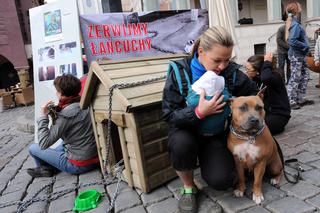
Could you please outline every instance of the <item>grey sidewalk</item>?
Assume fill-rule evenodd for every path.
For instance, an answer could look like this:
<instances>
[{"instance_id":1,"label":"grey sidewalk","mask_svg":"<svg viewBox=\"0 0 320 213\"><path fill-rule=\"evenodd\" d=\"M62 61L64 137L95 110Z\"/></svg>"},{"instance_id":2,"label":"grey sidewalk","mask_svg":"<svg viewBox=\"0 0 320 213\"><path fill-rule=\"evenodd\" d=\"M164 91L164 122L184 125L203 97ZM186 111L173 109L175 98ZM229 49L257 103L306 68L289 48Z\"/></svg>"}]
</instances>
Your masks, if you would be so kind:
<instances>
[{"instance_id":1,"label":"grey sidewalk","mask_svg":"<svg viewBox=\"0 0 320 213\"><path fill-rule=\"evenodd\" d=\"M257 206L251 199L251 191L249 186L245 198L233 198L231 189L227 191L216 191L207 187L200 176L199 171L196 172L196 182L201 191L199 212L243 212L247 213L262 212L289 213L320 212L320 90L314 87L318 77L315 73L310 73L313 80L309 81L308 98L315 100L315 105L307 106L292 112L292 117L285 132L277 137L286 158L291 157L298 158L305 170L302 174L302 179L296 186L283 180L279 189L273 187L268 183L264 183L263 188L265 199L261 206ZM28 154L28 145L33 142L34 135L28 132L32 131L33 116L34 110L32 106L7 110L0 114L0 205L14 201L25 201L29 199L41 188L50 182L52 178L44 178L32 179L26 172L27 168L34 167L34 163ZM146 195L129 187L122 181L120 188L120 193L116 199L114 212L133 213L166 213L177 212L177 200L181 184L180 179L176 179ZM56 193L62 190L73 188L80 183L88 183L102 180L102 174L97 170L83 175L74 176L63 173L56 175L52 184L40 193L40 197L49 196L53 198ZM34 203L27 208L25 212L72 212L73 203L78 191L73 191L56 200L48 202L43 201ZM106 186L98 185L85 188L95 188L106 195L99 207L87 212L105 212L109 204L109 195L113 194L116 183ZM17 204L4 208L0 208L0 213L16 212ZM19 132L16 128L28 130L27 132ZM287 167L288 172L293 174L294 170Z\"/></svg>"}]
</instances>

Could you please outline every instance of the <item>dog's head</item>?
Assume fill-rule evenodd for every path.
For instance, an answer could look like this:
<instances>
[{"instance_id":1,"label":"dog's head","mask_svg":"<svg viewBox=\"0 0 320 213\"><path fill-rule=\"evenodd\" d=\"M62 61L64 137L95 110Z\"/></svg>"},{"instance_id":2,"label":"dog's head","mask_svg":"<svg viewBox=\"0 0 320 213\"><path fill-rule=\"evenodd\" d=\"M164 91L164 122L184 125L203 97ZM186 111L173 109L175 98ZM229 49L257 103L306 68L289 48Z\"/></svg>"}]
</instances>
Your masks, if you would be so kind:
<instances>
[{"instance_id":1,"label":"dog's head","mask_svg":"<svg viewBox=\"0 0 320 213\"><path fill-rule=\"evenodd\" d=\"M248 133L249 134L253 134L257 132L263 127L264 123L264 119L265 115L264 106L262 99L260 96L245 96L241 97L235 98L231 100L232 118L232 125L237 129L242 132Z\"/></svg>"}]
</instances>

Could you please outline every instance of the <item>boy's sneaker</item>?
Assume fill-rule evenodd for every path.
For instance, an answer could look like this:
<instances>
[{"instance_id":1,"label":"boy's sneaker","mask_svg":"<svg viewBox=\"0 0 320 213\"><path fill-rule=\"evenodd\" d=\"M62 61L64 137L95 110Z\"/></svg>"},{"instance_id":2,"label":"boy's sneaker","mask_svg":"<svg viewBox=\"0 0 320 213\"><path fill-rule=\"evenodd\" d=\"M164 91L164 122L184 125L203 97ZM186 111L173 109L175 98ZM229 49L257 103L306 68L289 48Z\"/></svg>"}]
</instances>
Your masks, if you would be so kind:
<instances>
[{"instance_id":1,"label":"boy's sneaker","mask_svg":"<svg viewBox=\"0 0 320 213\"><path fill-rule=\"evenodd\" d=\"M301 108L300 105L299 105L296 103L292 103L291 105L290 103L290 108L293 110L297 110Z\"/></svg>"},{"instance_id":2,"label":"boy's sneaker","mask_svg":"<svg viewBox=\"0 0 320 213\"><path fill-rule=\"evenodd\" d=\"M179 210L180 213L196 213L198 208L197 201L197 192L198 192L197 188L193 187L194 188L182 188L181 191L181 196L178 202Z\"/></svg>"},{"instance_id":3,"label":"boy's sneaker","mask_svg":"<svg viewBox=\"0 0 320 213\"><path fill-rule=\"evenodd\" d=\"M27 173L34 178L41 177L52 177L54 175L54 171L53 169L49 167L41 166L42 167L31 168L27 169Z\"/></svg>"},{"instance_id":4,"label":"boy's sneaker","mask_svg":"<svg viewBox=\"0 0 320 213\"><path fill-rule=\"evenodd\" d=\"M315 103L313 102L315 101L306 99L298 104L301 106L312 105Z\"/></svg>"}]
</instances>

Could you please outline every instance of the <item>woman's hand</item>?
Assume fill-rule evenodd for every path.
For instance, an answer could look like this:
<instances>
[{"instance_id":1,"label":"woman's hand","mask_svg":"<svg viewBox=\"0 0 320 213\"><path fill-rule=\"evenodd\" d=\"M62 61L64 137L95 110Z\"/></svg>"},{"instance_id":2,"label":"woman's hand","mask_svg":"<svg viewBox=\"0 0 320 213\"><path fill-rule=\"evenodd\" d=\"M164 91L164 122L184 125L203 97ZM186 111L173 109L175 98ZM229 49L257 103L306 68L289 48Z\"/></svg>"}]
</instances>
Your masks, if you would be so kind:
<instances>
[{"instance_id":1,"label":"woman's hand","mask_svg":"<svg viewBox=\"0 0 320 213\"><path fill-rule=\"evenodd\" d=\"M222 109L226 103L224 102L222 102L224 97L225 96L221 95L221 92L216 93L210 100L206 100L205 97L205 92L203 89L200 95L199 103L197 107L198 107L198 112L204 117L208 116L208 115L220 113L224 110Z\"/></svg>"},{"instance_id":2,"label":"woman's hand","mask_svg":"<svg viewBox=\"0 0 320 213\"><path fill-rule=\"evenodd\" d=\"M264 57L264 61L268 61L272 62L273 56L273 54L271 53L267 53Z\"/></svg>"},{"instance_id":3,"label":"woman's hand","mask_svg":"<svg viewBox=\"0 0 320 213\"><path fill-rule=\"evenodd\" d=\"M42 116L47 116L49 112L48 107L49 105L53 105L55 103L51 100L48 101L48 102L41 106L41 112Z\"/></svg>"},{"instance_id":4,"label":"woman's hand","mask_svg":"<svg viewBox=\"0 0 320 213\"><path fill-rule=\"evenodd\" d=\"M315 64L315 66L318 66L316 67L320 66L320 61L316 61Z\"/></svg>"}]
</instances>

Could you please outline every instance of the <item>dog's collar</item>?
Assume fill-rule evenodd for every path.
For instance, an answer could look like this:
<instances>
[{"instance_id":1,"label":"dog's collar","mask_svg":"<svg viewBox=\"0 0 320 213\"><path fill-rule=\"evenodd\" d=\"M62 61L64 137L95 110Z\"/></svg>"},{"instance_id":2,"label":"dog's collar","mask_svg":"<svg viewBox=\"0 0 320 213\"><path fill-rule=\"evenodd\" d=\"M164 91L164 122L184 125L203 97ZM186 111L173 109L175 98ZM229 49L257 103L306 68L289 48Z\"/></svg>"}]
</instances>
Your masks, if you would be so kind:
<instances>
[{"instance_id":1,"label":"dog's collar","mask_svg":"<svg viewBox=\"0 0 320 213\"><path fill-rule=\"evenodd\" d=\"M248 142L251 144L254 144L257 136L261 134L265 128L266 125L264 123L261 129L254 134L253 135L245 136L240 133L238 133L235 129L231 123L230 128L231 133L235 135L238 139L247 141Z\"/></svg>"}]
</instances>

